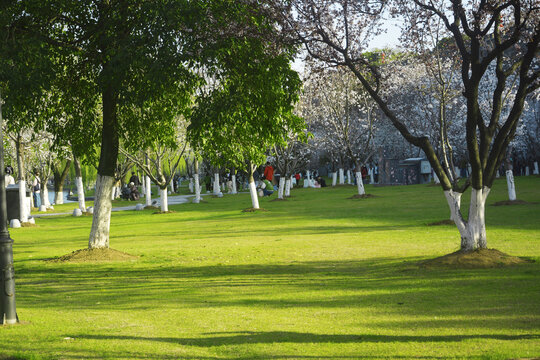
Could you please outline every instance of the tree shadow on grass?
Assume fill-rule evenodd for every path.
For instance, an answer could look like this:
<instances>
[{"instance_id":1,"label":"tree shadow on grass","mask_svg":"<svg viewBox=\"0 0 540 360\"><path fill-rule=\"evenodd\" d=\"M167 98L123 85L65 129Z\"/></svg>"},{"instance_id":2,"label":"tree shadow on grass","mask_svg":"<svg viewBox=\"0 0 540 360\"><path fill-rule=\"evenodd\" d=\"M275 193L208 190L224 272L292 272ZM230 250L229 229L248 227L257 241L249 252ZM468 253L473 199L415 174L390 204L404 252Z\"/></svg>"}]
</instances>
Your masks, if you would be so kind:
<instances>
[{"instance_id":1,"label":"tree shadow on grass","mask_svg":"<svg viewBox=\"0 0 540 360\"><path fill-rule=\"evenodd\" d=\"M243 332L231 332L207 333L202 335L215 335L213 336L197 338L153 337L145 337L114 335L89 335L82 334L74 336L75 338L97 340L133 340L171 343L180 345L204 347L251 344L296 343L304 343L308 344L317 343L332 343L336 344L355 343L393 343L397 342L408 343L413 342L422 343L445 342L459 342L478 339L484 340L489 339L503 341L530 340L540 339L540 335L532 334L516 335L494 334L462 335L413 336L389 335L375 335L365 334L351 335L321 334L277 331L263 332L241 331Z\"/></svg>"}]
</instances>

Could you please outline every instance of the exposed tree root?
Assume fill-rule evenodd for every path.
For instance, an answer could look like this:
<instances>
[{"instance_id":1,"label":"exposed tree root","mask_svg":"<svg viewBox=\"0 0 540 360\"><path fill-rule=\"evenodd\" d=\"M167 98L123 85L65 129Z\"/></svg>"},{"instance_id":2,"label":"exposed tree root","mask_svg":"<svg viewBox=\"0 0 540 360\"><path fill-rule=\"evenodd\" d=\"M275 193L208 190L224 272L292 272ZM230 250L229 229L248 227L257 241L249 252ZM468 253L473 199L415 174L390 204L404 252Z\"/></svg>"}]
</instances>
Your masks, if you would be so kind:
<instances>
[{"instance_id":1,"label":"exposed tree root","mask_svg":"<svg viewBox=\"0 0 540 360\"><path fill-rule=\"evenodd\" d=\"M241 211L244 212L266 212L269 211L263 208L256 209L254 208L248 208Z\"/></svg>"},{"instance_id":2,"label":"exposed tree root","mask_svg":"<svg viewBox=\"0 0 540 360\"><path fill-rule=\"evenodd\" d=\"M377 196L370 194L365 194L361 195L357 194L348 198L349 199L360 199L373 198Z\"/></svg>"},{"instance_id":3,"label":"exposed tree root","mask_svg":"<svg viewBox=\"0 0 540 360\"><path fill-rule=\"evenodd\" d=\"M77 250L69 254L48 261L55 262L72 262L76 263L93 262L123 261L130 261L138 259L138 256L134 256L120 251L109 248L103 248L99 249L85 249Z\"/></svg>"}]
</instances>

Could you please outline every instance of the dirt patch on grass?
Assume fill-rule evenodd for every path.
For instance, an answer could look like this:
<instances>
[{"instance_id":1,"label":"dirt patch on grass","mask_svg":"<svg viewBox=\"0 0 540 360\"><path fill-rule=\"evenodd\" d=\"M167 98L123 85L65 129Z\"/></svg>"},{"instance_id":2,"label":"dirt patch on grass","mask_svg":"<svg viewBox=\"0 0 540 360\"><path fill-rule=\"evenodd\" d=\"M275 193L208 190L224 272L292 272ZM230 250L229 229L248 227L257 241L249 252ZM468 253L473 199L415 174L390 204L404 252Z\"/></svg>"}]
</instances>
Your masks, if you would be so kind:
<instances>
[{"instance_id":1,"label":"dirt patch on grass","mask_svg":"<svg viewBox=\"0 0 540 360\"><path fill-rule=\"evenodd\" d=\"M267 210L263 208L256 209L254 208L248 208L241 211L247 213L256 212L267 212Z\"/></svg>"},{"instance_id":2,"label":"dirt patch on grass","mask_svg":"<svg viewBox=\"0 0 540 360\"><path fill-rule=\"evenodd\" d=\"M377 196L370 194L365 194L361 195L357 194L348 198L349 199L360 199L373 198Z\"/></svg>"},{"instance_id":3,"label":"dirt patch on grass","mask_svg":"<svg viewBox=\"0 0 540 360\"><path fill-rule=\"evenodd\" d=\"M101 249L85 249L77 250L69 254L50 260L50 262L71 262L75 263L98 262L121 261L130 261L138 259L138 257L116 250L109 248L103 248Z\"/></svg>"},{"instance_id":4,"label":"dirt patch on grass","mask_svg":"<svg viewBox=\"0 0 540 360\"><path fill-rule=\"evenodd\" d=\"M27 228L36 227L40 227L36 224L35 224L28 222L22 222L21 225L21 227L29 227Z\"/></svg>"},{"instance_id":5,"label":"dirt patch on grass","mask_svg":"<svg viewBox=\"0 0 540 360\"><path fill-rule=\"evenodd\" d=\"M433 222L426 225L428 226L432 226L449 225L455 225L454 221L450 219L445 219L447 220L443 220L435 222Z\"/></svg>"},{"instance_id":6,"label":"dirt patch on grass","mask_svg":"<svg viewBox=\"0 0 540 360\"><path fill-rule=\"evenodd\" d=\"M175 213L175 211L169 210L167 211L158 211L152 213L154 214L164 214Z\"/></svg>"},{"instance_id":7,"label":"dirt patch on grass","mask_svg":"<svg viewBox=\"0 0 540 360\"><path fill-rule=\"evenodd\" d=\"M270 201L273 201L271 202L281 201L285 201L288 199L284 198L276 198Z\"/></svg>"},{"instance_id":8,"label":"dirt patch on grass","mask_svg":"<svg viewBox=\"0 0 540 360\"><path fill-rule=\"evenodd\" d=\"M522 200L517 199L512 201L510 200L500 201L493 204L491 205L494 206L498 206L515 205L519 205L530 204L532 203Z\"/></svg>"},{"instance_id":9,"label":"dirt patch on grass","mask_svg":"<svg viewBox=\"0 0 540 360\"><path fill-rule=\"evenodd\" d=\"M495 249L479 249L471 252L467 252L459 251L440 257L422 262L418 265L425 268L440 268L463 269L472 269L495 268L511 266L533 262L535 261L513 256L503 253Z\"/></svg>"},{"instance_id":10,"label":"dirt patch on grass","mask_svg":"<svg viewBox=\"0 0 540 360\"><path fill-rule=\"evenodd\" d=\"M147 210L159 210L160 208L155 206L149 205L150 206L145 206L144 209Z\"/></svg>"}]
</instances>

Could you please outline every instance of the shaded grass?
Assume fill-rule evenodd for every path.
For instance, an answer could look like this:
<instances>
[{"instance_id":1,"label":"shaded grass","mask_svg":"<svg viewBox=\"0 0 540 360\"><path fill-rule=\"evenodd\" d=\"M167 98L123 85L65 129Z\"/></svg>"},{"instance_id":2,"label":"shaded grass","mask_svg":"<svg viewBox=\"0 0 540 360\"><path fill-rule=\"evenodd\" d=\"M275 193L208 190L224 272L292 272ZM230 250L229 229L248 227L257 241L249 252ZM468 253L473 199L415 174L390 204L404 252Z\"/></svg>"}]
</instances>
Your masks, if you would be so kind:
<instances>
[{"instance_id":1,"label":"shaded grass","mask_svg":"<svg viewBox=\"0 0 540 360\"><path fill-rule=\"evenodd\" d=\"M92 218L66 216L37 219L38 228L13 229L18 312L24 324L0 329L0 355L24 359L153 359L266 359L451 358L498 359L534 357L540 355L540 243L539 179L515 177L519 197L533 203L515 207L487 207L488 246L510 254L535 259L536 263L498 269L423 269L417 263L458 250L459 235L453 226L429 227L425 224L449 218L442 190L424 185L401 187L366 187L375 197L355 201L345 200L355 193L356 187L293 190L293 197L282 203L261 197L260 204L267 212L242 213L251 202L248 194L208 199L206 203L169 206L176 213L152 217L153 210L113 213L111 224L111 247L140 257L137 261L118 263L54 263L43 261L86 247ZM502 181L497 181L487 204L504 200L506 190Z\"/></svg>"}]
</instances>

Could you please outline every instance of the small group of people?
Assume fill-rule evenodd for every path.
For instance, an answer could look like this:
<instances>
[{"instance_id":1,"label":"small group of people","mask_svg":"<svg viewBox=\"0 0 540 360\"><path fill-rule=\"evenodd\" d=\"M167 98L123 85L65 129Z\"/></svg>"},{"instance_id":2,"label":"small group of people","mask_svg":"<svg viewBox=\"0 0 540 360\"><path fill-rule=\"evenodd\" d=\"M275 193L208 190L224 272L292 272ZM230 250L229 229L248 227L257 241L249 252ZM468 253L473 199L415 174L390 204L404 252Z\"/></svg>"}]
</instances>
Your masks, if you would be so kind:
<instances>
[{"instance_id":1,"label":"small group of people","mask_svg":"<svg viewBox=\"0 0 540 360\"><path fill-rule=\"evenodd\" d=\"M132 171L132 175L129 180L129 184L124 186L122 189L122 198L126 200L137 201L140 199L140 194L138 188L141 184L141 183L137 175L133 172Z\"/></svg>"}]
</instances>

